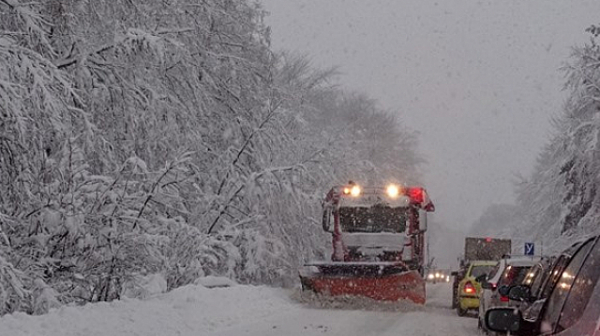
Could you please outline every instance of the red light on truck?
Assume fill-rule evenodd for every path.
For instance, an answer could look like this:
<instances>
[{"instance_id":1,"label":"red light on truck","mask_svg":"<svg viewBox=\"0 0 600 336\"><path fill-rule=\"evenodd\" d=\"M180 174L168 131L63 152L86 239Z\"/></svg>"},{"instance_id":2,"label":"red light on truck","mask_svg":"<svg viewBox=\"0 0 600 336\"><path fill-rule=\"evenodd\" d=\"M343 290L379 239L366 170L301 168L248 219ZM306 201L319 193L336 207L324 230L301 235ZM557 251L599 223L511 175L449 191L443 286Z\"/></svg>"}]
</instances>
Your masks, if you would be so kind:
<instances>
[{"instance_id":1,"label":"red light on truck","mask_svg":"<svg viewBox=\"0 0 600 336\"><path fill-rule=\"evenodd\" d=\"M418 203L423 203L424 199L424 192L423 188L409 188L408 191L408 195L413 202Z\"/></svg>"}]
</instances>

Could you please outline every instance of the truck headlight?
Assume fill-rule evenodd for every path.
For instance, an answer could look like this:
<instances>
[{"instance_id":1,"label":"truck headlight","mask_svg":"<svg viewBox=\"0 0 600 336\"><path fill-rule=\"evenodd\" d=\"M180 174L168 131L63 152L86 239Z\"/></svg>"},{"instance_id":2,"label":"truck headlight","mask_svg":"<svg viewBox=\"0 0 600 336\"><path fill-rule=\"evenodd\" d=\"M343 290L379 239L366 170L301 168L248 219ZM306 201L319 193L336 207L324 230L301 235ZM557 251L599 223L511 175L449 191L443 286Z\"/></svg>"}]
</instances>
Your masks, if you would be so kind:
<instances>
[{"instance_id":1,"label":"truck headlight","mask_svg":"<svg viewBox=\"0 0 600 336\"><path fill-rule=\"evenodd\" d=\"M387 192L388 196L392 198L396 198L398 196L400 192L398 186L392 184L387 187Z\"/></svg>"}]
</instances>

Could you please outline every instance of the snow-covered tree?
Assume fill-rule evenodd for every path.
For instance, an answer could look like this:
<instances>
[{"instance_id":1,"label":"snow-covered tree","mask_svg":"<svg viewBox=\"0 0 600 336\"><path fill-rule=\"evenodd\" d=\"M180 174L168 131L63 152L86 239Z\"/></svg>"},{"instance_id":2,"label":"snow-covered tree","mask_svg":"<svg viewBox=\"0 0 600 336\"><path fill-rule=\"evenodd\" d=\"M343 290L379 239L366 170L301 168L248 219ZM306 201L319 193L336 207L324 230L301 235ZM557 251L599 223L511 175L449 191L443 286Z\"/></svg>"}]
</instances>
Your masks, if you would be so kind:
<instances>
[{"instance_id":1,"label":"snow-covered tree","mask_svg":"<svg viewBox=\"0 0 600 336\"><path fill-rule=\"evenodd\" d=\"M520 208L518 206L510 204L493 204L484 210L483 214L472 224L470 233L475 236L488 236L502 238L514 238L512 233L515 227L521 224Z\"/></svg>"},{"instance_id":2,"label":"snow-covered tree","mask_svg":"<svg viewBox=\"0 0 600 336\"><path fill-rule=\"evenodd\" d=\"M0 314L17 310L40 314L60 303L118 299L127 286L151 274L165 278L169 289L188 284L207 274L225 275L247 283L287 284L296 279L296 268L306 259L324 256L325 237L320 228L320 203L328 188L351 179L378 182L384 175L401 182L417 181L415 136L367 96L345 93L334 85L335 71L314 69L305 57L273 53L269 44L269 29L263 24L264 11L256 2L245 0L127 0L50 0L43 2L0 0L0 187Z\"/></svg>"},{"instance_id":3,"label":"snow-covered tree","mask_svg":"<svg viewBox=\"0 0 600 336\"><path fill-rule=\"evenodd\" d=\"M600 47L597 43L597 28L593 27L589 30L595 37L583 46L574 48L572 59L566 68L567 78L567 87L570 91L570 96L565 106L564 113L554 120L555 129L554 134L549 143L543 150L531 178L519 187L518 203L522 206L527 224L518 229L523 233L550 243L558 249L572 242L574 237L598 233L598 220L600 216L598 205L600 201L600 177L598 173L600 169Z\"/></svg>"}]
</instances>

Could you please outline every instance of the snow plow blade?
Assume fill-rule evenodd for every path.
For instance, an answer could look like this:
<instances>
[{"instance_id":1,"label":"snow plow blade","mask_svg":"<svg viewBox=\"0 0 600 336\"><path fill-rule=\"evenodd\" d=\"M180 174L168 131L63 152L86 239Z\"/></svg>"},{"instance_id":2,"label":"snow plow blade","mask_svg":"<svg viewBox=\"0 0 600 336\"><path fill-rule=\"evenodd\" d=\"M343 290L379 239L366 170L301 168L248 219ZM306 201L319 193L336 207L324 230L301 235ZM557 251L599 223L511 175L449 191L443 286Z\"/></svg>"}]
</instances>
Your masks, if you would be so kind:
<instances>
[{"instance_id":1,"label":"snow plow blade","mask_svg":"<svg viewBox=\"0 0 600 336\"><path fill-rule=\"evenodd\" d=\"M314 262L308 264L299 272L303 290L311 290L317 293L335 296L344 295L350 295L367 297L379 301L390 301L409 300L418 304L425 304L426 297L425 282L417 271L407 269L403 263L391 262Z\"/></svg>"}]
</instances>

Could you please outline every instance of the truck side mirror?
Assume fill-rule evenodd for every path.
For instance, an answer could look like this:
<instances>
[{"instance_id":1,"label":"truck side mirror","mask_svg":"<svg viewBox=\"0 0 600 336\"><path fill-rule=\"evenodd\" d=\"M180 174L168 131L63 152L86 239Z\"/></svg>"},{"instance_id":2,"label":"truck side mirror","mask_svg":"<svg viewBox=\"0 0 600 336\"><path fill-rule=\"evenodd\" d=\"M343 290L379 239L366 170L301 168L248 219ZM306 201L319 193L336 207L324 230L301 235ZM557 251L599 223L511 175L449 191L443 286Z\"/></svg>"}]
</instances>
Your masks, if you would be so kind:
<instances>
[{"instance_id":1,"label":"truck side mirror","mask_svg":"<svg viewBox=\"0 0 600 336\"><path fill-rule=\"evenodd\" d=\"M419 210L419 230L423 232L426 231L427 231L427 212L423 210Z\"/></svg>"},{"instance_id":2,"label":"truck side mirror","mask_svg":"<svg viewBox=\"0 0 600 336\"><path fill-rule=\"evenodd\" d=\"M331 232L333 231L332 224L332 210L331 206L325 206L323 211L323 215L322 222L323 230L327 232Z\"/></svg>"}]
</instances>

